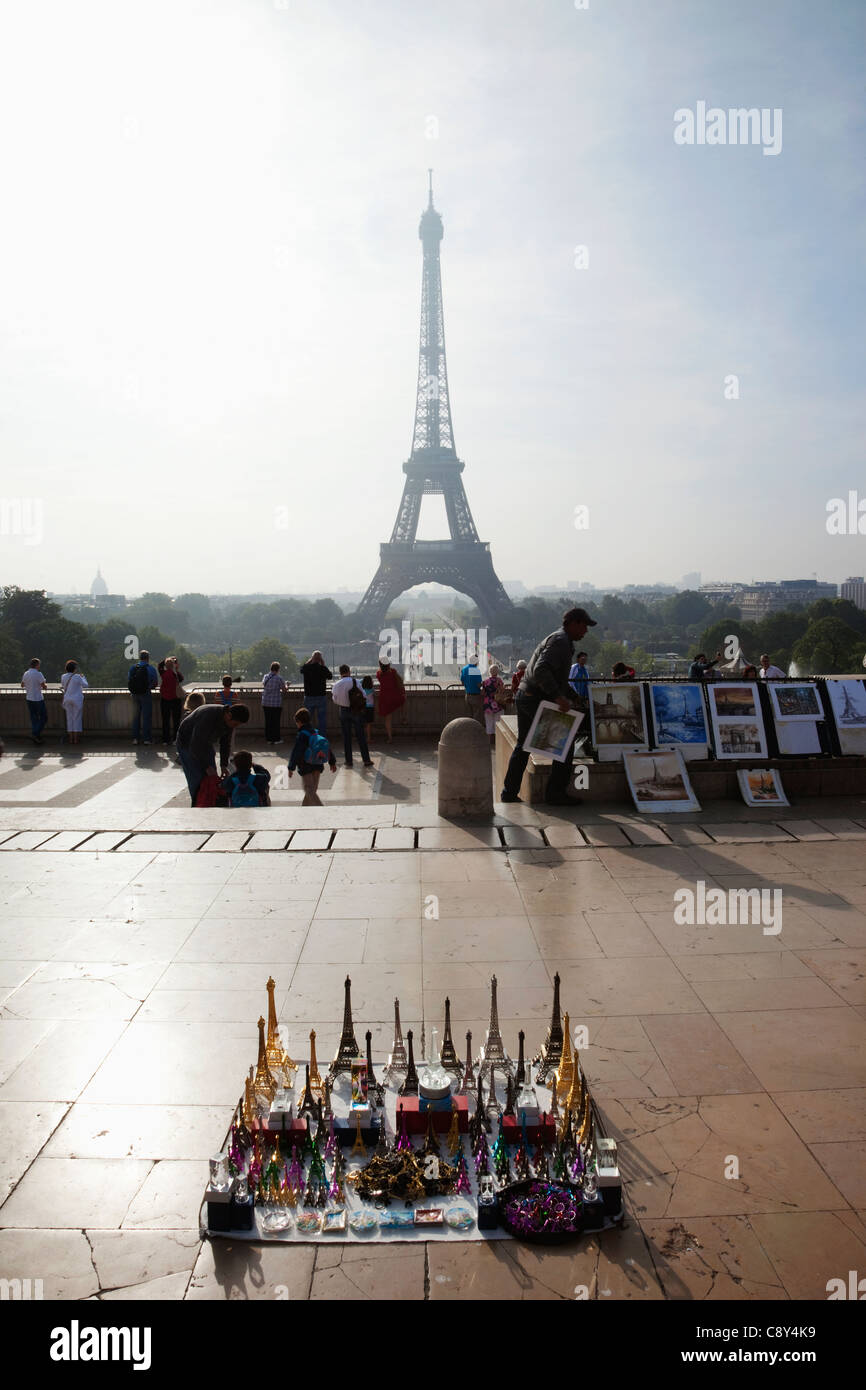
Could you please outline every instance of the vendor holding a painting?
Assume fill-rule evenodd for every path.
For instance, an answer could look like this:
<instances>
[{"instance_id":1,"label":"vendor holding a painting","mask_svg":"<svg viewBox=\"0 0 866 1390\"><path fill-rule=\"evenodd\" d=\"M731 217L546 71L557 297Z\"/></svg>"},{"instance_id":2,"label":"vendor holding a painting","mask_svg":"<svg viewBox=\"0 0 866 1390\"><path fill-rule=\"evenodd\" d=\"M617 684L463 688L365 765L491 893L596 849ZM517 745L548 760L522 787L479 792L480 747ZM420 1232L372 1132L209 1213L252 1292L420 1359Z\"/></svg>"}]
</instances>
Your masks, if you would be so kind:
<instances>
[{"instance_id":1,"label":"vendor holding a painting","mask_svg":"<svg viewBox=\"0 0 866 1390\"><path fill-rule=\"evenodd\" d=\"M574 703L574 691L569 683L573 660L573 644L584 637L589 627L597 625L582 608L572 608L564 613L562 627L545 638L533 652L517 691L515 702L518 725L518 738L507 768L501 800L505 802L520 801L519 792L529 755L523 747L540 703L545 700L553 702L563 713L571 710ZM547 784L545 802L554 805L573 805L578 801L566 793L572 770L572 761L569 757L564 762L553 761Z\"/></svg>"}]
</instances>

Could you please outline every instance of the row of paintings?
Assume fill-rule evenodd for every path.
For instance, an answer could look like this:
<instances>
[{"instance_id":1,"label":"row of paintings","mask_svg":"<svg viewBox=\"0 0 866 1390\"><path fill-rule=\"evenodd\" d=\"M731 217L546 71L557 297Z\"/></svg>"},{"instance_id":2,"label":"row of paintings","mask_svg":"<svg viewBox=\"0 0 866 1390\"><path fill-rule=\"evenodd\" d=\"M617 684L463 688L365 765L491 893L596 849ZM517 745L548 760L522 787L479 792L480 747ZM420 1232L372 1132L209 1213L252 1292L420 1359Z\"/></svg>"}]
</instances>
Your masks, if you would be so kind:
<instances>
[{"instance_id":1,"label":"row of paintings","mask_svg":"<svg viewBox=\"0 0 866 1390\"><path fill-rule=\"evenodd\" d=\"M715 756L720 759L766 758L769 752L757 682L681 683L652 683L648 685L652 728L648 728L641 682L607 683L593 682L590 688L590 719L592 739L601 760L619 759L627 753L647 750L649 746L680 749L685 759L709 756L711 727ZM768 689L780 751L794 753L820 752L817 722L826 718L816 683L809 681L771 682ZM866 688L861 680L826 680L827 689L842 753L866 753ZM584 716L573 711L561 713L554 704L542 701L524 746L528 751L562 760L567 756Z\"/></svg>"},{"instance_id":2,"label":"row of paintings","mask_svg":"<svg viewBox=\"0 0 866 1390\"><path fill-rule=\"evenodd\" d=\"M716 758L767 757L767 742L757 683L751 682L648 684L652 728L648 731L641 684L636 683L593 683L590 689L590 718L594 743L602 759L619 758L625 751L645 748L651 743L656 747L680 746L686 758L707 757L710 744L707 710ZM817 687L813 681L772 682L767 686L781 752L820 752L816 723L826 718ZM827 680L827 689L843 753L866 753L866 690L860 680Z\"/></svg>"}]
</instances>

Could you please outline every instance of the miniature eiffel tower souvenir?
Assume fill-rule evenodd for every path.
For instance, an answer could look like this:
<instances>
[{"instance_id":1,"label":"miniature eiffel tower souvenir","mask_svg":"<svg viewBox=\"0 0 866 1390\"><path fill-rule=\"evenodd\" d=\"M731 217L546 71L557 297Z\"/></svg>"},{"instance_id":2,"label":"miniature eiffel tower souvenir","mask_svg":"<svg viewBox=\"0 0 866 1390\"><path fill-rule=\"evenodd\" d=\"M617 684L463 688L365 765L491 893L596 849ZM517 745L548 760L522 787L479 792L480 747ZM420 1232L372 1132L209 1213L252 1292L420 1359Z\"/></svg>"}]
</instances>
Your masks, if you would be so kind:
<instances>
[{"instance_id":1,"label":"miniature eiffel tower souvenir","mask_svg":"<svg viewBox=\"0 0 866 1390\"><path fill-rule=\"evenodd\" d=\"M318 1117L317 1105L313 1094L311 1080L310 1067L308 1063L305 1068L305 1085L297 1110L298 1119L308 1116Z\"/></svg>"},{"instance_id":2,"label":"miniature eiffel tower souvenir","mask_svg":"<svg viewBox=\"0 0 866 1390\"><path fill-rule=\"evenodd\" d=\"M555 1074L551 1079L551 1101L550 1118L555 1121L559 1113L556 1090Z\"/></svg>"},{"instance_id":3,"label":"miniature eiffel tower souvenir","mask_svg":"<svg viewBox=\"0 0 866 1390\"><path fill-rule=\"evenodd\" d=\"M317 1141L314 1141L309 1174L310 1179L320 1183L326 1181L326 1172L323 1158Z\"/></svg>"},{"instance_id":4,"label":"miniature eiffel tower souvenir","mask_svg":"<svg viewBox=\"0 0 866 1390\"><path fill-rule=\"evenodd\" d=\"M362 1158L366 1158L367 1152L363 1139L361 1127L361 1118L359 1113L356 1118L356 1137L351 1152L353 1155L357 1154Z\"/></svg>"},{"instance_id":5,"label":"miniature eiffel tower souvenir","mask_svg":"<svg viewBox=\"0 0 866 1390\"><path fill-rule=\"evenodd\" d=\"M437 1157L441 1157L441 1150L440 1145L433 1127L433 1110L428 1108L427 1114L428 1116L425 1140L421 1150L426 1155L432 1154Z\"/></svg>"},{"instance_id":6,"label":"miniature eiffel tower souvenir","mask_svg":"<svg viewBox=\"0 0 866 1390\"><path fill-rule=\"evenodd\" d=\"M326 1180L319 1184L317 1193L316 1204L316 1208L324 1208L327 1206L329 1191Z\"/></svg>"},{"instance_id":7,"label":"miniature eiffel tower souvenir","mask_svg":"<svg viewBox=\"0 0 866 1390\"><path fill-rule=\"evenodd\" d=\"M310 1116L306 1115L306 1129L301 1151L303 1161L314 1152L314 1143Z\"/></svg>"},{"instance_id":8,"label":"miniature eiffel tower souvenir","mask_svg":"<svg viewBox=\"0 0 866 1390\"><path fill-rule=\"evenodd\" d=\"M424 1007L422 998L422 1014L420 1038L420 1060L422 1064L426 1064L426 1045L425 1026Z\"/></svg>"},{"instance_id":9,"label":"miniature eiffel tower souvenir","mask_svg":"<svg viewBox=\"0 0 866 1390\"><path fill-rule=\"evenodd\" d=\"M484 1102L483 1081L481 1068L479 1066L476 1084L476 1109L475 1114L476 1124L476 1128L486 1133L491 1133L491 1128L487 1108Z\"/></svg>"},{"instance_id":10,"label":"miniature eiffel tower souvenir","mask_svg":"<svg viewBox=\"0 0 866 1390\"><path fill-rule=\"evenodd\" d=\"M254 1068L250 1067L250 1074L245 1078L244 1087L243 1112L243 1120L245 1127L254 1125L256 1118L256 1109L255 1094L253 1088L253 1078Z\"/></svg>"},{"instance_id":11,"label":"miniature eiffel tower souvenir","mask_svg":"<svg viewBox=\"0 0 866 1390\"><path fill-rule=\"evenodd\" d=\"M451 1122L446 1142L450 1155L453 1158L461 1147L461 1138L459 1128L459 1115L456 1103L452 1098L452 1109Z\"/></svg>"},{"instance_id":12,"label":"miniature eiffel tower souvenir","mask_svg":"<svg viewBox=\"0 0 866 1390\"><path fill-rule=\"evenodd\" d=\"M557 1068L562 1057L563 1039L563 1029L560 1012L560 977L558 973L554 977L554 994L551 1020L545 1040L539 1052L532 1060L536 1069L536 1085L547 1084L547 1076Z\"/></svg>"},{"instance_id":13,"label":"miniature eiffel tower souvenir","mask_svg":"<svg viewBox=\"0 0 866 1390\"><path fill-rule=\"evenodd\" d=\"M245 1150L249 1150L252 1144L252 1138L247 1125L244 1114L245 1104L245 1096L241 1096L238 1105L236 1121L237 1129L237 1141L240 1147Z\"/></svg>"},{"instance_id":14,"label":"miniature eiffel tower souvenir","mask_svg":"<svg viewBox=\"0 0 866 1390\"><path fill-rule=\"evenodd\" d=\"M293 1189L297 1192L303 1184L304 1178L304 1169L298 1154L297 1146L293 1144L292 1148L291 1163L287 1170L287 1178Z\"/></svg>"},{"instance_id":15,"label":"miniature eiffel tower souvenir","mask_svg":"<svg viewBox=\"0 0 866 1390\"><path fill-rule=\"evenodd\" d=\"M482 1132L482 1144L477 1147L473 1155L476 1173L479 1177L488 1175L490 1170L490 1153L486 1137Z\"/></svg>"},{"instance_id":16,"label":"miniature eiffel tower souvenir","mask_svg":"<svg viewBox=\"0 0 866 1390\"><path fill-rule=\"evenodd\" d=\"M372 1032L368 1029L365 1034L367 1073L368 1099L373 1106L378 1109L383 1109L385 1102L385 1093L383 1085L376 1080L373 1069L372 1056Z\"/></svg>"},{"instance_id":17,"label":"miniature eiffel tower souvenir","mask_svg":"<svg viewBox=\"0 0 866 1390\"><path fill-rule=\"evenodd\" d=\"M479 1064L486 1075L493 1064L509 1073L513 1073L513 1063L505 1050L499 1026L497 996L497 979L495 975L491 977L491 1003L489 1024L479 1059Z\"/></svg>"},{"instance_id":18,"label":"miniature eiffel tower souvenir","mask_svg":"<svg viewBox=\"0 0 866 1390\"><path fill-rule=\"evenodd\" d=\"M472 1060L472 1034L470 1029L466 1034L467 1053L465 1066L462 1069L462 1078L458 1087L455 1093L457 1095L467 1095L470 1091L474 1083L474 1075L475 1069Z\"/></svg>"},{"instance_id":19,"label":"miniature eiffel tower souvenir","mask_svg":"<svg viewBox=\"0 0 866 1390\"><path fill-rule=\"evenodd\" d=\"M457 1157L456 1166L457 1175L455 1185L455 1192L459 1195L471 1195L472 1187L469 1175L465 1154L461 1149Z\"/></svg>"},{"instance_id":20,"label":"miniature eiffel tower souvenir","mask_svg":"<svg viewBox=\"0 0 866 1390\"><path fill-rule=\"evenodd\" d=\"M525 1083L525 1062L524 1055L525 1033L521 1029L518 1034L519 1045L517 1066L515 1076L515 1085L517 1089Z\"/></svg>"},{"instance_id":21,"label":"miniature eiffel tower souvenir","mask_svg":"<svg viewBox=\"0 0 866 1390\"><path fill-rule=\"evenodd\" d=\"M515 1114L515 1096L514 1083L509 1073L506 1078L506 1102L504 1114L513 1117Z\"/></svg>"},{"instance_id":22,"label":"miniature eiffel tower souvenir","mask_svg":"<svg viewBox=\"0 0 866 1390\"><path fill-rule=\"evenodd\" d=\"M333 1083L339 1073L351 1073L353 1062L357 1061L360 1051L355 1035L352 1016L351 999L351 978L347 975L344 984L345 997L344 1002L344 1013L342 1031L337 1051L329 1069L329 1075Z\"/></svg>"},{"instance_id":23,"label":"miniature eiffel tower souvenir","mask_svg":"<svg viewBox=\"0 0 866 1390\"><path fill-rule=\"evenodd\" d=\"M567 1180L567 1167L565 1153L561 1141L557 1140L553 1157L553 1179L563 1181Z\"/></svg>"},{"instance_id":24,"label":"miniature eiffel tower souvenir","mask_svg":"<svg viewBox=\"0 0 866 1390\"><path fill-rule=\"evenodd\" d=\"M543 1138L543 1127L541 1131L542 1136L539 1140L534 1153L532 1161L532 1165L534 1170L534 1176L541 1181L547 1181L549 1177L548 1161Z\"/></svg>"},{"instance_id":25,"label":"miniature eiffel tower souvenir","mask_svg":"<svg viewBox=\"0 0 866 1390\"><path fill-rule=\"evenodd\" d=\"M395 1149L400 1152L411 1152L413 1148L408 1133L403 1105L399 1105L399 1135L396 1141Z\"/></svg>"},{"instance_id":26,"label":"miniature eiffel tower souvenir","mask_svg":"<svg viewBox=\"0 0 866 1390\"><path fill-rule=\"evenodd\" d=\"M374 1152L375 1157L380 1158L387 1157L390 1151L390 1146L388 1142L386 1128L385 1113L383 1108L380 1114L379 1130L377 1142Z\"/></svg>"},{"instance_id":27,"label":"miniature eiffel tower souvenir","mask_svg":"<svg viewBox=\"0 0 866 1390\"><path fill-rule=\"evenodd\" d=\"M531 1112L538 1109L538 1101L536 1093L532 1085L532 1064L528 1063L525 1069L525 1078L518 1091L515 1100L515 1104L518 1110L527 1110Z\"/></svg>"},{"instance_id":28,"label":"miniature eiffel tower souvenir","mask_svg":"<svg viewBox=\"0 0 866 1390\"><path fill-rule=\"evenodd\" d=\"M560 1141L563 1148L568 1154L573 1153L575 1146L575 1137L573 1127L571 1111L563 1110L563 1117L560 1129Z\"/></svg>"},{"instance_id":29,"label":"miniature eiffel tower souvenir","mask_svg":"<svg viewBox=\"0 0 866 1390\"><path fill-rule=\"evenodd\" d=\"M325 1156L328 1160L333 1160L335 1153L339 1151L339 1146L337 1145L334 1127L334 1118L331 1114L329 1125L329 1130L324 1150Z\"/></svg>"},{"instance_id":30,"label":"miniature eiffel tower souvenir","mask_svg":"<svg viewBox=\"0 0 866 1390\"><path fill-rule=\"evenodd\" d=\"M310 1054L309 1077L309 1086L313 1095L317 1097L321 1096L323 1092L322 1078L319 1072L316 1053L316 1034L315 1030L311 1030L310 1035Z\"/></svg>"},{"instance_id":31,"label":"miniature eiffel tower souvenir","mask_svg":"<svg viewBox=\"0 0 866 1390\"><path fill-rule=\"evenodd\" d=\"M459 1080L463 1075L463 1068L457 1055L452 1038L450 1008L450 998L446 997L445 1002L445 1023L442 1046L439 1056L440 1065Z\"/></svg>"},{"instance_id":32,"label":"miniature eiffel tower souvenir","mask_svg":"<svg viewBox=\"0 0 866 1390\"><path fill-rule=\"evenodd\" d=\"M261 1015L258 1024L259 1042L257 1062L254 1079L254 1089L256 1093L266 1096L268 1103L272 1102L277 1088L276 1083L268 1067L265 1036L265 1018Z\"/></svg>"},{"instance_id":33,"label":"miniature eiffel tower souvenir","mask_svg":"<svg viewBox=\"0 0 866 1390\"><path fill-rule=\"evenodd\" d=\"M391 1052L383 1074L386 1083L390 1083L396 1074L406 1072L408 1064L401 1026L399 1008L399 999L395 997L394 1006L395 1017L394 1038Z\"/></svg>"},{"instance_id":34,"label":"miniature eiffel tower souvenir","mask_svg":"<svg viewBox=\"0 0 866 1390\"><path fill-rule=\"evenodd\" d=\"M491 1063L488 1076L489 1092L486 1107L486 1114L494 1118L502 1116L502 1108L496 1096L495 1083L495 1064Z\"/></svg>"},{"instance_id":35,"label":"miniature eiffel tower souvenir","mask_svg":"<svg viewBox=\"0 0 866 1390\"><path fill-rule=\"evenodd\" d=\"M332 1084L329 1076L326 1074L322 1088L322 1098L320 1103L322 1107L322 1113L325 1119L329 1121L333 1119L333 1112L331 1104L331 1100Z\"/></svg>"},{"instance_id":36,"label":"miniature eiffel tower souvenir","mask_svg":"<svg viewBox=\"0 0 866 1390\"><path fill-rule=\"evenodd\" d=\"M571 1089L575 1068L569 1031L569 1016L566 1011L563 1046L561 1059L555 1075L555 1082L557 1097L560 1102L565 1101Z\"/></svg>"},{"instance_id":37,"label":"miniature eiffel tower souvenir","mask_svg":"<svg viewBox=\"0 0 866 1390\"><path fill-rule=\"evenodd\" d=\"M408 1053L408 1061L405 1078L397 1093L401 1096L417 1096L419 1092L419 1080L415 1066L413 1044L413 1030L409 1029L407 1033Z\"/></svg>"},{"instance_id":38,"label":"miniature eiffel tower souvenir","mask_svg":"<svg viewBox=\"0 0 866 1390\"><path fill-rule=\"evenodd\" d=\"M266 986L268 997L268 1012L266 1052L268 1064L272 1071L282 1071L288 1089L293 1087L298 1064L292 1060L284 1048L280 1039L277 1021L274 993L275 989L275 981L270 976Z\"/></svg>"}]
</instances>

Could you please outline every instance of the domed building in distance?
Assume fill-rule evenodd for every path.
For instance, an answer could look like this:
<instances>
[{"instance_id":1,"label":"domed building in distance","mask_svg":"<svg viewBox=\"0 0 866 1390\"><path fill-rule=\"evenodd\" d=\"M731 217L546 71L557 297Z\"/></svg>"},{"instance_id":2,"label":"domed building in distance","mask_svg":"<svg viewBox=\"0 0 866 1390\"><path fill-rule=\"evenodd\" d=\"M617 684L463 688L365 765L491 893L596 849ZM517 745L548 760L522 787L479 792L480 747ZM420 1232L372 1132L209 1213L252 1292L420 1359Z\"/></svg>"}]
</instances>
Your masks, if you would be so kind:
<instances>
[{"instance_id":1,"label":"domed building in distance","mask_svg":"<svg viewBox=\"0 0 866 1390\"><path fill-rule=\"evenodd\" d=\"M98 567L96 576L91 584L90 591L91 598L95 600L107 596L109 592L108 586L101 573Z\"/></svg>"}]
</instances>

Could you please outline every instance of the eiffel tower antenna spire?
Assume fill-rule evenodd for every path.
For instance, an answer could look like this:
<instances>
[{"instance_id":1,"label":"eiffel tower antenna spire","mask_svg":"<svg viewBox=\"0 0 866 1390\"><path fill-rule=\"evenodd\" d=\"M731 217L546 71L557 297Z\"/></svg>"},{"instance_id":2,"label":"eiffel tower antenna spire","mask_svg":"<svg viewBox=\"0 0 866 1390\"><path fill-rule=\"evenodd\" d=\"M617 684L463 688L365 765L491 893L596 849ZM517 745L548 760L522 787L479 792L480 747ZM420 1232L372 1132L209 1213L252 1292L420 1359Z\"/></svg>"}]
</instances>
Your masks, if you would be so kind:
<instances>
[{"instance_id":1,"label":"eiffel tower antenna spire","mask_svg":"<svg viewBox=\"0 0 866 1390\"><path fill-rule=\"evenodd\" d=\"M341 1036L337 1051L329 1069L329 1075L333 1081L339 1073L345 1072L351 1073L352 1064L360 1054L359 1046L355 1037L351 1005L351 978L347 975L344 985L345 995L343 1024Z\"/></svg>"},{"instance_id":2,"label":"eiffel tower antenna spire","mask_svg":"<svg viewBox=\"0 0 866 1390\"><path fill-rule=\"evenodd\" d=\"M481 612L483 622L507 622L515 610L494 570L488 542L479 540L461 477L465 465L456 454L448 384L439 244L444 236L443 220L433 204L432 169L428 169L428 204L420 218L419 237L422 243L422 292L418 375L411 456L403 466L405 477L403 494L390 542L381 545L378 571L356 610L370 630L379 629L390 604L404 591L421 582L441 582L471 596ZM449 533L448 540L420 541L416 539L422 499L432 494L444 497Z\"/></svg>"}]
</instances>

